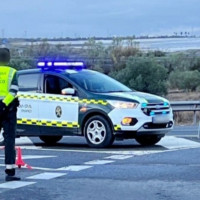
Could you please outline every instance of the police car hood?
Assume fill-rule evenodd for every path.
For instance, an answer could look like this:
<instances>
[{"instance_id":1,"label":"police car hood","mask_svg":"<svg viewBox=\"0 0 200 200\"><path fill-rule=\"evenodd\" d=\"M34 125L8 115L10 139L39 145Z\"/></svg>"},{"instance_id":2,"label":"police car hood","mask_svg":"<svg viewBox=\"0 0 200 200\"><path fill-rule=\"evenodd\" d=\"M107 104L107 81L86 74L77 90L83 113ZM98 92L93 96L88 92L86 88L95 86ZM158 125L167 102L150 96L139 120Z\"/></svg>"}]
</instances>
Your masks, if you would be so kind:
<instances>
[{"instance_id":1,"label":"police car hood","mask_svg":"<svg viewBox=\"0 0 200 200\"><path fill-rule=\"evenodd\" d=\"M141 103L152 103L159 104L164 102L168 102L168 100L166 100L166 99L159 96L146 93L140 92L114 92L112 93L106 94L107 98L108 96L111 97L116 97L116 99L124 101L128 100L129 101L133 100L138 102Z\"/></svg>"}]
</instances>

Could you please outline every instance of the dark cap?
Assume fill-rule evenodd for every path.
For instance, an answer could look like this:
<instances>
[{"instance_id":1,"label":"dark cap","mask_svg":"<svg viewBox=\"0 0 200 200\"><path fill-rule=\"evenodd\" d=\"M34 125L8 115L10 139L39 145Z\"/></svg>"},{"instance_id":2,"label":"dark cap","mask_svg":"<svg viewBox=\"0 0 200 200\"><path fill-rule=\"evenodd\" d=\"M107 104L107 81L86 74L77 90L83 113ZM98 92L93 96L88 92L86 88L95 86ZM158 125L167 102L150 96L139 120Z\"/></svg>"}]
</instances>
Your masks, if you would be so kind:
<instances>
[{"instance_id":1,"label":"dark cap","mask_svg":"<svg viewBox=\"0 0 200 200\"><path fill-rule=\"evenodd\" d=\"M10 60L10 53L9 49L5 48L0 48L0 63L8 63Z\"/></svg>"}]
</instances>

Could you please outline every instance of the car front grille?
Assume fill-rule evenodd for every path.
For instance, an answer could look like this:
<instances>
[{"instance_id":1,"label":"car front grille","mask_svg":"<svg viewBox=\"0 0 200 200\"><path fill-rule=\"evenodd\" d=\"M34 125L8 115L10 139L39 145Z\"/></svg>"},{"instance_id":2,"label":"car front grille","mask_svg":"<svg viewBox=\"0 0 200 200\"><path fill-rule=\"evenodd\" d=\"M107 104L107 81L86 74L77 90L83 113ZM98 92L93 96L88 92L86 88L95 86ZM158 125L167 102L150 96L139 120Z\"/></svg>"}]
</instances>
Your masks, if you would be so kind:
<instances>
[{"instance_id":1,"label":"car front grille","mask_svg":"<svg viewBox=\"0 0 200 200\"><path fill-rule=\"evenodd\" d=\"M146 104L148 103L143 103L141 107L142 110L144 114L146 114L148 116L152 116L162 114L169 114L170 112L170 105L167 103L151 104L152 103Z\"/></svg>"}]
</instances>

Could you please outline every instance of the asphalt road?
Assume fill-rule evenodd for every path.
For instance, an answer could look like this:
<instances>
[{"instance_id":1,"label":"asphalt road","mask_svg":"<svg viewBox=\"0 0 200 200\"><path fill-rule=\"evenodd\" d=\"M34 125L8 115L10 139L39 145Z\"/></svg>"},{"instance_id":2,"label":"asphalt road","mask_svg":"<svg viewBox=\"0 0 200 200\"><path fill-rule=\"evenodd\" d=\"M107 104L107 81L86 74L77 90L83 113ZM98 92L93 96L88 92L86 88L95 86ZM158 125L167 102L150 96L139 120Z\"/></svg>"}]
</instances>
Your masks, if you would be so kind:
<instances>
[{"instance_id":1,"label":"asphalt road","mask_svg":"<svg viewBox=\"0 0 200 200\"><path fill-rule=\"evenodd\" d=\"M28 139L28 138L17 139L17 145L21 146L24 162L32 167L32 169L22 168L17 170L17 174L23 179L19 182L13 182L7 183L4 181L3 150L0 151L0 200L28 200L47 200L87 200L100 200L104 199L115 200L148 200L200 200L200 159L198 159L200 154L200 140L185 132L185 136L190 135L190 137L180 137L174 136L174 133L169 133L173 136L168 136L162 139L159 144L151 147L142 147L133 140L121 141L117 141L111 148L105 149L92 149L87 146L84 138L74 137L66 137L55 146L46 146L37 138Z\"/></svg>"},{"instance_id":2,"label":"asphalt road","mask_svg":"<svg viewBox=\"0 0 200 200\"><path fill-rule=\"evenodd\" d=\"M167 134L170 135L178 136L187 137L196 137L200 136L200 126L198 125L178 125L180 126L175 126L173 130L169 133Z\"/></svg>"}]
</instances>

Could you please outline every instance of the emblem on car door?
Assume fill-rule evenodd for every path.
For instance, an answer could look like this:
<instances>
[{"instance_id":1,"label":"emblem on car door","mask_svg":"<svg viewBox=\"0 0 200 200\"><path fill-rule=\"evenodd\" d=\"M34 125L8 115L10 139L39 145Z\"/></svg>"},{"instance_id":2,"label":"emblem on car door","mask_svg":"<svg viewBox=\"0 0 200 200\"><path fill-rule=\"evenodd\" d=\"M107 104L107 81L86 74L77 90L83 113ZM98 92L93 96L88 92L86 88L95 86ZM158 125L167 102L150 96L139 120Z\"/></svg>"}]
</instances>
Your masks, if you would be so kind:
<instances>
[{"instance_id":1,"label":"emblem on car door","mask_svg":"<svg viewBox=\"0 0 200 200\"><path fill-rule=\"evenodd\" d=\"M58 118L60 118L62 114L62 110L60 106L57 106L55 112L55 113Z\"/></svg>"}]
</instances>

